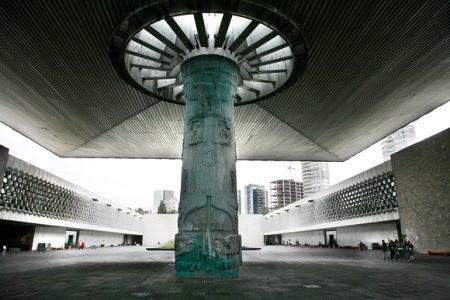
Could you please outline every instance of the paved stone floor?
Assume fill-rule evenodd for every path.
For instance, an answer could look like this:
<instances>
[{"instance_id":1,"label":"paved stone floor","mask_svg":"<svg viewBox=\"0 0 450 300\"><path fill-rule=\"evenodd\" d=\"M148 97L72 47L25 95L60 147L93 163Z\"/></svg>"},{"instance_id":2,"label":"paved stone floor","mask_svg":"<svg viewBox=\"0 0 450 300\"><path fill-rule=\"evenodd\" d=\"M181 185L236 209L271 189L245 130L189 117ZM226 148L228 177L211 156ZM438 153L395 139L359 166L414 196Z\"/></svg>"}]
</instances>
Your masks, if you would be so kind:
<instances>
[{"instance_id":1,"label":"paved stone floor","mask_svg":"<svg viewBox=\"0 0 450 300\"><path fill-rule=\"evenodd\" d=\"M0 299L145 299L326 299L450 299L450 257L417 255L415 263L393 262L383 262L380 251L361 252L357 250L337 249L311 249L277 246L264 247L259 251L244 251L244 261L239 278L223 279L181 279L176 277L173 270L174 252L147 252L144 247L131 247L123 247L79 250L51 251L44 254L33 252L23 252L16 256L0 256Z\"/></svg>"}]
</instances>

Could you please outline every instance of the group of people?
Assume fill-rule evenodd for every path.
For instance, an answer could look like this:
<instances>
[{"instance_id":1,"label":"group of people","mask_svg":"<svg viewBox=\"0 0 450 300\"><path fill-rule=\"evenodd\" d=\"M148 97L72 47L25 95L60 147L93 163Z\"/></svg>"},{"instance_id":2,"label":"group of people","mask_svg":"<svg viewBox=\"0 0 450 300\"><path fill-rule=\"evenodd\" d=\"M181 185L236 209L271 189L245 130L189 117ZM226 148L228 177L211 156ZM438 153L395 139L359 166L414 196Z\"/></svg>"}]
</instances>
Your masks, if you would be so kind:
<instances>
[{"instance_id":1,"label":"group of people","mask_svg":"<svg viewBox=\"0 0 450 300\"><path fill-rule=\"evenodd\" d=\"M403 261L410 262L414 261L413 251L414 247L410 241L405 239L404 241L396 240L395 241L391 240L387 243L383 239L382 242L383 260L387 261L391 260L399 260Z\"/></svg>"}]
</instances>

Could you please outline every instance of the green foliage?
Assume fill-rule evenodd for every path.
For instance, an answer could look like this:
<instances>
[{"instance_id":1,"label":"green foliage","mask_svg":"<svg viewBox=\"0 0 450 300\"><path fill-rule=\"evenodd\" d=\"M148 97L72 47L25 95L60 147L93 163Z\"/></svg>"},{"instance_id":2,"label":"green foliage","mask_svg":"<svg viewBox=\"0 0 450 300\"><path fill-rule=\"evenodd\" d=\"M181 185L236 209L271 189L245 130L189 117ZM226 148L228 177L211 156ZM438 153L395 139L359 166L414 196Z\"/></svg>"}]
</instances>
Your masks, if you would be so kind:
<instances>
[{"instance_id":1,"label":"green foliage","mask_svg":"<svg viewBox=\"0 0 450 300\"><path fill-rule=\"evenodd\" d=\"M166 206L163 201L161 201L159 206L158 209L157 214L166 214L168 213L167 210Z\"/></svg>"},{"instance_id":2,"label":"green foliage","mask_svg":"<svg viewBox=\"0 0 450 300\"><path fill-rule=\"evenodd\" d=\"M145 214L145 210L144 209L139 207L140 208L138 208L134 211L136 212L143 215Z\"/></svg>"},{"instance_id":3,"label":"green foliage","mask_svg":"<svg viewBox=\"0 0 450 300\"><path fill-rule=\"evenodd\" d=\"M263 207L261 210L261 212L264 216L265 215L269 213L269 209L267 207Z\"/></svg>"},{"instance_id":4,"label":"green foliage","mask_svg":"<svg viewBox=\"0 0 450 300\"><path fill-rule=\"evenodd\" d=\"M163 243L162 248L173 249L175 248L174 241L172 240L167 241L164 245Z\"/></svg>"}]
</instances>

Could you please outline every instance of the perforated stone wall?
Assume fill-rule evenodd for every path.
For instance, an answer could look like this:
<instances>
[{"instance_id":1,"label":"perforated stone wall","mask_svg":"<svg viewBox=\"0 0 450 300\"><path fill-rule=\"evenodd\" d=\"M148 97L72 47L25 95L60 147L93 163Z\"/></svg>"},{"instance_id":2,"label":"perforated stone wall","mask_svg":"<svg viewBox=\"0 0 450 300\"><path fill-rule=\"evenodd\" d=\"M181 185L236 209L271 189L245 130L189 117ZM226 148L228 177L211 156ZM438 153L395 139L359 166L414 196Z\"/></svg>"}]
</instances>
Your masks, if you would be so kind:
<instances>
[{"instance_id":1,"label":"perforated stone wall","mask_svg":"<svg viewBox=\"0 0 450 300\"><path fill-rule=\"evenodd\" d=\"M372 215L390 211L398 207L397 200L395 183L393 174L390 172L381 174L373 178L348 187L344 189L316 199L311 203L306 204L302 206L304 218L304 224L308 225L321 223L338 221Z\"/></svg>"},{"instance_id":2,"label":"perforated stone wall","mask_svg":"<svg viewBox=\"0 0 450 300\"><path fill-rule=\"evenodd\" d=\"M265 216L266 228L273 228L277 230L330 223L377 215L397 211L398 205L395 179L391 168L390 161L389 161L329 188L320 193L315 194L298 201L280 209L276 210Z\"/></svg>"},{"instance_id":3,"label":"perforated stone wall","mask_svg":"<svg viewBox=\"0 0 450 300\"><path fill-rule=\"evenodd\" d=\"M27 214L54 219L82 223L99 226L136 231L142 231L143 223L142 216L126 208L119 207L75 185L61 179L45 171L9 155L7 166L3 174L2 186L0 192L0 210L4 209Z\"/></svg>"}]
</instances>

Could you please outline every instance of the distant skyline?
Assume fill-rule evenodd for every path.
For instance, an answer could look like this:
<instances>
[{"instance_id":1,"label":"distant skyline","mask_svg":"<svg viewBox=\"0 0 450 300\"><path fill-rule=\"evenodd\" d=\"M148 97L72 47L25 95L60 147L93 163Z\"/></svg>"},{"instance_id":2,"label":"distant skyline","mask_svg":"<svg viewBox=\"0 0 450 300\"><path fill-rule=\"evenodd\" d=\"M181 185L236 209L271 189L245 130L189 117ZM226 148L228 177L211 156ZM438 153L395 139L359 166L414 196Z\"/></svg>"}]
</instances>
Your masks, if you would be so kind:
<instances>
[{"instance_id":1,"label":"distant skyline","mask_svg":"<svg viewBox=\"0 0 450 300\"><path fill-rule=\"evenodd\" d=\"M121 205L136 208L152 208L153 192L159 190L173 190L179 199L182 160L148 159L114 159L60 158L0 122L0 144L10 149L10 154L82 187ZM260 184L269 189L271 181L282 179L302 180L301 175L301 162L277 161L237 161L237 186L244 194L244 186L250 184ZM383 162L381 147L381 140L344 162L329 162L330 178L330 184L332 185L364 171ZM416 142L420 141L450 127L450 101L414 122L416 130ZM246 200L243 196L242 203Z\"/></svg>"}]
</instances>

